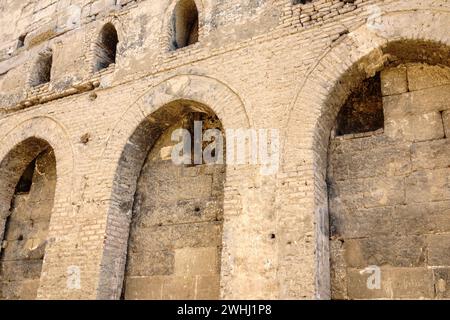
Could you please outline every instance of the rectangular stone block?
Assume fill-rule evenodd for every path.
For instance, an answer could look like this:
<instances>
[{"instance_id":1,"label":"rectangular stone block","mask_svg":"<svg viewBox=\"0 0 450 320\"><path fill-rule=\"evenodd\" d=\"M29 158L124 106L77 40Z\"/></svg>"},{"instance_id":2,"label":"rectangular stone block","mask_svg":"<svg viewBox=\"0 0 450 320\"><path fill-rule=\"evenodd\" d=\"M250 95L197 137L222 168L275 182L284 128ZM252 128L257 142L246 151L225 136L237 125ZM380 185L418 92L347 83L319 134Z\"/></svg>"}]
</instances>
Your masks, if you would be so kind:
<instances>
[{"instance_id":1,"label":"rectangular stone block","mask_svg":"<svg viewBox=\"0 0 450 320\"><path fill-rule=\"evenodd\" d=\"M404 178L400 177L375 177L377 178L357 179L335 182L330 190L330 201L332 202L336 201L341 203L350 210L355 210L355 208L365 207L368 208L390 205L403 204L405 200L405 191Z\"/></svg>"},{"instance_id":2,"label":"rectangular stone block","mask_svg":"<svg viewBox=\"0 0 450 320\"><path fill-rule=\"evenodd\" d=\"M179 276L195 276L199 275L206 276L211 276L219 273L218 248L216 247L207 247L203 248L184 248L175 250L175 274Z\"/></svg>"},{"instance_id":3,"label":"rectangular stone block","mask_svg":"<svg viewBox=\"0 0 450 320\"><path fill-rule=\"evenodd\" d=\"M410 155L410 148L409 144L394 144L376 148L364 149L360 152L351 155L347 155L349 175L353 178L366 178L380 176L394 176L407 174L411 170Z\"/></svg>"},{"instance_id":4,"label":"rectangular stone block","mask_svg":"<svg viewBox=\"0 0 450 320\"><path fill-rule=\"evenodd\" d=\"M130 276L147 276L170 275L174 273L174 255L173 251L168 250L160 251L135 251L132 244L129 251L127 263L127 274Z\"/></svg>"},{"instance_id":5,"label":"rectangular stone block","mask_svg":"<svg viewBox=\"0 0 450 320\"><path fill-rule=\"evenodd\" d=\"M125 300L135 300L139 299L152 300L157 300L162 299L162 293L163 283L165 278L163 277L153 276L155 277L127 277L125 283L126 287L125 294Z\"/></svg>"},{"instance_id":6,"label":"rectangular stone block","mask_svg":"<svg viewBox=\"0 0 450 320\"><path fill-rule=\"evenodd\" d=\"M21 283L22 284L21 289L20 295L20 299L25 300L35 300L37 296L37 292L40 284L40 279L36 279L34 280L26 280Z\"/></svg>"},{"instance_id":7,"label":"rectangular stone block","mask_svg":"<svg viewBox=\"0 0 450 320\"><path fill-rule=\"evenodd\" d=\"M382 95L385 96L404 93L408 91L407 74L407 69L403 66L394 68L386 69L381 72L381 83Z\"/></svg>"},{"instance_id":8,"label":"rectangular stone block","mask_svg":"<svg viewBox=\"0 0 450 320\"><path fill-rule=\"evenodd\" d=\"M435 112L438 112L450 109L450 85L443 86L425 89L418 91L410 92L392 96L383 97L383 104L385 119L398 118L409 114L413 115L417 115Z\"/></svg>"},{"instance_id":9,"label":"rectangular stone block","mask_svg":"<svg viewBox=\"0 0 450 320\"><path fill-rule=\"evenodd\" d=\"M210 221L216 221L216 219L222 216L223 207L220 201L212 197L207 199L198 199L178 200L172 205L160 205L157 201L153 202L149 201L143 206L139 208L139 211L141 216L140 221L145 225L149 226L161 224L167 225L172 224L192 223Z\"/></svg>"},{"instance_id":10,"label":"rectangular stone block","mask_svg":"<svg viewBox=\"0 0 450 320\"><path fill-rule=\"evenodd\" d=\"M415 172L406 178L406 201L408 204L413 203L450 200L450 168L446 168L444 169L437 169L433 171L429 170Z\"/></svg>"},{"instance_id":11,"label":"rectangular stone block","mask_svg":"<svg viewBox=\"0 0 450 320\"><path fill-rule=\"evenodd\" d=\"M216 300L220 299L220 278L219 274L211 276L197 276L196 279L196 291L195 289L196 294L195 299L198 300Z\"/></svg>"},{"instance_id":12,"label":"rectangular stone block","mask_svg":"<svg viewBox=\"0 0 450 320\"><path fill-rule=\"evenodd\" d=\"M398 140L415 141L415 142L439 139L444 138L444 131L441 114L440 112L425 113L427 114L413 115L409 114L393 118L394 117L385 119L385 134L390 138Z\"/></svg>"},{"instance_id":13,"label":"rectangular stone block","mask_svg":"<svg viewBox=\"0 0 450 320\"><path fill-rule=\"evenodd\" d=\"M437 65L415 64L411 64L407 66L408 82L410 92L411 91L415 91L433 87L441 86L445 85L450 84L450 69L442 66Z\"/></svg>"},{"instance_id":14,"label":"rectangular stone block","mask_svg":"<svg viewBox=\"0 0 450 320\"><path fill-rule=\"evenodd\" d=\"M371 285L373 283L368 278L374 275L372 271L364 273L362 269L349 269L347 274L348 276L348 296L353 299L430 299L434 297L433 275L431 270L424 268L387 268L381 268L380 272L381 285L379 289L375 288L368 284L368 280Z\"/></svg>"},{"instance_id":15,"label":"rectangular stone block","mask_svg":"<svg viewBox=\"0 0 450 320\"><path fill-rule=\"evenodd\" d=\"M330 212L331 233L332 237L342 238L346 239L387 235L391 234L393 230L392 217L392 208L388 207L371 208L367 209L362 207L358 208L350 209L342 205L340 205L338 201L331 201L329 206Z\"/></svg>"},{"instance_id":16,"label":"rectangular stone block","mask_svg":"<svg viewBox=\"0 0 450 320\"><path fill-rule=\"evenodd\" d=\"M391 220L391 224L393 227L393 233L399 235L407 235L422 234L444 232L450 232L450 201L435 201L437 202L419 203L414 203L396 207L392 209Z\"/></svg>"},{"instance_id":17,"label":"rectangular stone block","mask_svg":"<svg viewBox=\"0 0 450 320\"><path fill-rule=\"evenodd\" d=\"M349 239L344 242L345 259L349 267L360 268L364 268L372 265L381 266L386 265L398 267L416 267L425 266L425 258L426 242L424 238L419 236L408 236L404 237L392 236L382 236L378 237L361 239Z\"/></svg>"},{"instance_id":18,"label":"rectangular stone block","mask_svg":"<svg viewBox=\"0 0 450 320\"><path fill-rule=\"evenodd\" d=\"M450 266L450 235L446 234L436 234L427 236L428 248L428 266Z\"/></svg>"},{"instance_id":19,"label":"rectangular stone block","mask_svg":"<svg viewBox=\"0 0 450 320\"><path fill-rule=\"evenodd\" d=\"M201 223L185 224L166 226L140 227L136 232L133 239L131 241L139 244L140 247L150 251L161 251L166 250L169 248L178 249L188 247L201 247L222 246L222 238L221 233L222 227L220 222L214 223L210 222L208 223Z\"/></svg>"},{"instance_id":20,"label":"rectangular stone block","mask_svg":"<svg viewBox=\"0 0 450 320\"><path fill-rule=\"evenodd\" d=\"M171 276L164 278L162 292L162 299L169 300L191 300L195 299L195 294L196 278L191 276Z\"/></svg>"},{"instance_id":21,"label":"rectangular stone block","mask_svg":"<svg viewBox=\"0 0 450 320\"><path fill-rule=\"evenodd\" d=\"M431 169L446 168L450 167L450 139L442 139L438 140L414 143L411 148L411 152L412 166L414 171L425 169Z\"/></svg>"},{"instance_id":22,"label":"rectangular stone block","mask_svg":"<svg viewBox=\"0 0 450 320\"><path fill-rule=\"evenodd\" d=\"M40 277L42 266L42 260L24 260L22 261L4 261L0 262L0 273L2 276L2 280L9 280L7 281L30 279L39 279Z\"/></svg>"}]
</instances>

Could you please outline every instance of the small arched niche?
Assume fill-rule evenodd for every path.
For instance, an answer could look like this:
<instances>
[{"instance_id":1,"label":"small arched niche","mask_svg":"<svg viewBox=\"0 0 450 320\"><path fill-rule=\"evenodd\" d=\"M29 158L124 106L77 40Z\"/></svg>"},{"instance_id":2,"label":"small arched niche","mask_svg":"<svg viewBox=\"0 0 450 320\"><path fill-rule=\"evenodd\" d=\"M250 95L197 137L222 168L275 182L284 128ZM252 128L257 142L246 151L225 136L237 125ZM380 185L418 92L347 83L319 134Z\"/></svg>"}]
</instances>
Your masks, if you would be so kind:
<instances>
[{"instance_id":1,"label":"small arched niche","mask_svg":"<svg viewBox=\"0 0 450 320\"><path fill-rule=\"evenodd\" d=\"M43 140L35 138L29 138L16 146L0 163L0 238L2 242L0 250L0 299L35 299L39 285L43 260L46 246L48 229L53 206L56 183L56 162L53 150L48 143Z\"/></svg>"},{"instance_id":2,"label":"small arched niche","mask_svg":"<svg viewBox=\"0 0 450 320\"><path fill-rule=\"evenodd\" d=\"M97 40L94 44L93 55L94 53L94 72L97 72L107 68L112 65L116 63L117 47L119 41L117 31L112 23L107 23L101 30Z\"/></svg>"},{"instance_id":3,"label":"small arched niche","mask_svg":"<svg viewBox=\"0 0 450 320\"><path fill-rule=\"evenodd\" d=\"M220 156L226 143L207 135L212 130L223 139L222 124L212 110L202 104L192 101L180 100L168 104L152 114L138 127L124 150L120 185L126 184L130 199L122 208L125 212L131 212L131 220L128 243L127 259L122 298L127 299L218 299L221 261L225 166ZM191 145L190 152L183 153L192 161L182 164L174 163L172 154L181 141L173 135L179 128L190 134L181 145ZM196 147L204 155L203 160L195 161L194 151ZM215 161L207 163L205 154L210 154ZM211 148L213 140L218 148Z\"/></svg>"},{"instance_id":4,"label":"small arched niche","mask_svg":"<svg viewBox=\"0 0 450 320\"><path fill-rule=\"evenodd\" d=\"M32 69L30 77L30 87L34 87L48 83L51 79L51 72L52 68L53 58L52 50L46 50L40 53Z\"/></svg>"},{"instance_id":5,"label":"small arched niche","mask_svg":"<svg viewBox=\"0 0 450 320\"><path fill-rule=\"evenodd\" d=\"M172 24L171 37L171 50L176 50L193 44L199 41L199 15L197 7L194 0L180 0L175 7L171 20Z\"/></svg>"}]
</instances>

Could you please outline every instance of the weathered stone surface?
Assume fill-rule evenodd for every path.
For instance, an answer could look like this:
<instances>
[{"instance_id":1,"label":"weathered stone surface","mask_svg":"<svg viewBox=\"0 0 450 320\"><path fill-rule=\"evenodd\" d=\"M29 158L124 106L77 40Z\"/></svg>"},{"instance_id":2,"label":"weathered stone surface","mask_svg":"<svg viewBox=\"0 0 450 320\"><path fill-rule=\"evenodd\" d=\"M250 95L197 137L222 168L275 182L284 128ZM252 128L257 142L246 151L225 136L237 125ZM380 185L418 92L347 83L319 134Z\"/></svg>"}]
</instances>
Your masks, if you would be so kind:
<instances>
[{"instance_id":1,"label":"weathered stone surface","mask_svg":"<svg viewBox=\"0 0 450 320\"><path fill-rule=\"evenodd\" d=\"M382 96L386 96L405 93L408 91L407 70L405 66L399 66L401 67L388 69L381 72L382 90Z\"/></svg>"},{"instance_id":2,"label":"weathered stone surface","mask_svg":"<svg viewBox=\"0 0 450 320\"><path fill-rule=\"evenodd\" d=\"M0 200L0 240L4 241L5 225L9 228L4 250L16 249L18 253L5 252L5 256L22 256L20 247L7 244L23 238L23 246L34 247L47 238L47 245L36 250L36 260L46 254L39 279L21 279L0 286L1 296L52 299L118 299L124 290L126 298L313 299L335 297L355 299L353 288L341 247L332 245L329 260L329 220L337 233L331 232L332 241L374 239L375 246L365 242L363 248L385 262L402 256L399 239L449 233L445 172L447 155L443 132L449 137L448 92L450 4L448 0L361 0L355 1L315 0L305 4L288 0L258 0L196 1L198 14L182 14L195 12L193 1L79 0L47 0L25 1L4 0L0 6ZM222 171L201 165L175 170L169 163L174 144L166 130L189 116L180 111L191 104L191 111L217 115L224 129L247 128L279 130L280 164L274 175L264 176L252 165L224 166ZM12 196L24 163L38 156L29 138L55 150L55 175L45 174L32 183L41 193L39 200L23 195ZM394 274L382 297L440 298L446 290L441 281L424 277L421 285L416 267L404 267L404 274ZM215 247L220 265L220 275L175 278L176 251ZM336 119L341 106L350 135L334 139ZM131 277L128 271L151 272L153 276ZM380 77L372 91L360 85ZM429 295L425 283L441 290ZM13 201L11 223L5 223ZM81 288L76 287L78 270L81 277ZM151 148L155 157L144 159ZM435 266L419 267L435 272ZM193 20L180 24L188 15ZM166 139L156 146L160 136Z\"/></svg>"},{"instance_id":3,"label":"weathered stone surface","mask_svg":"<svg viewBox=\"0 0 450 320\"><path fill-rule=\"evenodd\" d=\"M406 180L406 201L409 203L414 203L434 201L450 200L450 168L443 169L439 169L432 171L417 171L410 175Z\"/></svg>"},{"instance_id":4,"label":"weathered stone surface","mask_svg":"<svg viewBox=\"0 0 450 320\"><path fill-rule=\"evenodd\" d=\"M441 86L450 84L450 73L448 69L442 66L432 66L425 64L411 64L407 66L408 78L408 86L410 91L415 91L424 89L429 88Z\"/></svg>"},{"instance_id":5,"label":"weathered stone surface","mask_svg":"<svg viewBox=\"0 0 450 320\"><path fill-rule=\"evenodd\" d=\"M218 251L216 247L205 247L203 248L187 248L179 249L175 250L175 274L181 276L209 276L218 275L220 271L219 265L219 261Z\"/></svg>"},{"instance_id":6,"label":"weathered stone surface","mask_svg":"<svg viewBox=\"0 0 450 320\"><path fill-rule=\"evenodd\" d=\"M397 119L391 118L386 119L385 128L386 135L393 139L403 139L409 141L413 141L417 142L430 140L441 139L445 137L441 113L439 112L426 113L426 114L415 115L406 114L408 115L399 116Z\"/></svg>"},{"instance_id":7,"label":"weathered stone surface","mask_svg":"<svg viewBox=\"0 0 450 320\"><path fill-rule=\"evenodd\" d=\"M428 264L431 266L446 266L450 265L450 254L448 250L450 242L450 235L446 234L436 234L434 235L430 235L427 237L428 247Z\"/></svg>"},{"instance_id":8,"label":"weathered stone surface","mask_svg":"<svg viewBox=\"0 0 450 320\"><path fill-rule=\"evenodd\" d=\"M382 266L405 267L418 267L425 266L426 254L426 242L424 238L416 236L402 237L393 237L386 236L382 237L359 239L350 239L345 241L344 246L346 260L348 267L359 268L364 268L371 265Z\"/></svg>"},{"instance_id":9,"label":"weathered stone surface","mask_svg":"<svg viewBox=\"0 0 450 320\"><path fill-rule=\"evenodd\" d=\"M328 173L329 189L330 238L330 253L332 297L336 299L370 299L445 298L447 294L448 278L447 274L450 222L450 163L449 142L446 135L449 91L447 76L450 72L448 68L423 64L408 64L383 71L381 75L385 121L384 134L368 133L366 137L352 138L338 137L330 141ZM380 289L369 289L366 284L369 274L359 272L370 266L382 267L382 285ZM361 94L361 99L368 99Z\"/></svg>"},{"instance_id":10,"label":"weathered stone surface","mask_svg":"<svg viewBox=\"0 0 450 320\"><path fill-rule=\"evenodd\" d=\"M429 299L434 297L433 275L432 271L426 268L381 268L381 289L369 289L367 285L367 280L370 274L361 274L362 269L349 269L348 275L349 281L348 291L350 296L356 299L416 299L425 298Z\"/></svg>"},{"instance_id":11,"label":"weathered stone surface","mask_svg":"<svg viewBox=\"0 0 450 320\"><path fill-rule=\"evenodd\" d=\"M411 148L411 153L412 167L415 171L423 169L433 169L446 168L450 167L450 138L433 141L417 143L413 144Z\"/></svg>"}]
</instances>

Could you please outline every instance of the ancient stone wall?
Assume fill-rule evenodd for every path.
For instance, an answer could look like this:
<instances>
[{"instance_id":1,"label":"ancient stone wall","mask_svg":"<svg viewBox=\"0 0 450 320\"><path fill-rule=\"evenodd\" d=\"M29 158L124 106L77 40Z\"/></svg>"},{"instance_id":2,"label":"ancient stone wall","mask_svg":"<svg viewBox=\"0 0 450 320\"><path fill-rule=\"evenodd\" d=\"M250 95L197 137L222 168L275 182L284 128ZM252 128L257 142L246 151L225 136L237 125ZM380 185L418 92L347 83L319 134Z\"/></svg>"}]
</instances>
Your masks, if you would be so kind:
<instances>
[{"instance_id":1,"label":"ancient stone wall","mask_svg":"<svg viewBox=\"0 0 450 320\"><path fill-rule=\"evenodd\" d=\"M360 297L364 292L354 286L352 295L345 295L333 279L332 291L330 277L338 268L330 269L329 198L327 180L328 161L338 158L337 144L344 146L365 141L381 153L393 154L393 167L383 168L385 159L366 151L350 149L360 161L349 161L354 166L372 165L377 169L368 176L365 167L355 169L355 174L337 181L348 185L348 197L357 189L350 186L359 179L364 182L354 212L380 207L378 201L386 201L389 206L422 208L446 203L448 187L445 165L448 158L445 146L450 130L450 112L440 104L448 100L443 80L450 64L449 47L450 2L446 0L361 0L349 1L327 0L300 1L286 0L194 0L198 15L198 37L194 31L192 44L177 49L171 46L174 35L174 13L179 0L122 0L6 0L0 2L0 23L5 27L0 32L0 227L5 224L15 187L25 168L14 163L17 154L29 164L48 145L54 150L56 166L54 201L37 293L37 299L118 299L123 295L133 298L148 289L127 283L133 268L129 252L140 225L133 220L133 202L144 195L153 206L154 189L145 191L144 185L162 164L146 158L156 141L168 127L177 123L173 117L188 101L217 116L225 129L278 129L280 140L280 164L275 174L263 176L258 165L227 165L223 173L207 172L210 167L166 168L168 173L190 174L185 180L208 189L210 179L223 174L223 221L211 222L209 214L204 225L221 225L220 284L219 297L225 299L328 299L333 291L336 297ZM352 116L352 104L344 105L349 97L378 73L383 96L374 100L374 119L383 120L384 129L369 136L337 137L329 139L340 109L348 110L341 124ZM421 248L427 249L414 266L404 266L396 259L403 256L402 243L380 256L380 265L392 257L396 265L381 268L419 269L416 273L435 276L425 285L449 286L442 269L435 268L437 262L446 262L432 237L444 237L438 228L402 234L397 238L414 237L414 249L403 254L409 260ZM349 241L361 254L355 264L355 270L370 260L377 247L369 243L367 251L358 237ZM173 253L175 267L177 251L189 248L218 248L218 232L210 244L176 247L168 242L165 251ZM116 51L100 39L105 26L113 26L117 37ZM156 199L162 207L172 207L179 197ZM135 205L134 214L154 212ZM344 214L331 202L332 216ZM346 169L340 167L329 171L331 178ZM408 82L406 87L401 71L409 69ZM379 123L368 123L366 128L377 130ZM162 277L176 277L178 268ZM386 190L387 198L382 198L376 190ZM437 210L425 208L423 212L442 212L438 205ZM384 111L381 118L378 113L380 100ZM333 256L338 242L331 241ZM189 200L205 202L200 195ZM405 196L398 195L397 188L405 190ZM400 80L390 80L389 72ZM154 271L140 269L149 276ZM28 139L40 141L37 146ZM426 67L421 72L418 63Z\"/></svg>"},{"instance_id":2,"label":"ancient stone wall","mask_svg":"<svg viewBox=\"0 0 450 320\"><path fill-rule=\"evenodd\" d=\"M450 214L450 141L444 131L443 114L450 109L450 68L423 64L408 64L386 69L381 74L382 110L384 114L384 129L373 132L363 132L334 137L330 142L328 176L330 213L332 288L333 297L338 299L397 298L448 298L447 286L449 263L447 251L449 247ZM366 284L368 276L363 270L373 266L381 269L381 287L370 291ZM365 105L370 110L374 100L371 96L364 95L362 91L354 91L361 101L351 100L354 105Z\"/></svg>"}]
</instances>

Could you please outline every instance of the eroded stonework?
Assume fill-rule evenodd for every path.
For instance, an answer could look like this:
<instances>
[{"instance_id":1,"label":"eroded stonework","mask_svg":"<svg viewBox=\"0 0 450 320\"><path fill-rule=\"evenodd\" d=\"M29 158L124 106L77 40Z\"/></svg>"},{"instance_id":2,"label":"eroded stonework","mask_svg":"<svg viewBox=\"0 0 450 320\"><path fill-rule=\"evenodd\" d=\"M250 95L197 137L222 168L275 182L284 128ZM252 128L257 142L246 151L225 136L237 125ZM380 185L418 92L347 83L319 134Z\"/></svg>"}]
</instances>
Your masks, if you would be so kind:
<instances>
[{"instance_id":1,"label":"eroded stonework","mask_svg":"<svg viewBox=\"0 0 450 320\"><path fill-rule=\"evenodd\" d=\"M7 0L0 3L0 37L0 298L75 299L174 299L272 299L447 298L450 285L448 253L449 180L450 89L450 2L446 0L269 0L159 0ZM169 157L174 143L169 136L176 127L191 127L192 119L205 116L224 131L239 129L272 129L279 133L279 166L273 174L262 174L261 166L250 162L212 166L206 164L175 166ZM365 270L372 266L381 269L381 288L368 288ZM35 160L36 167L28 195L22 188Z\"/></svg>"}]
</instances>

